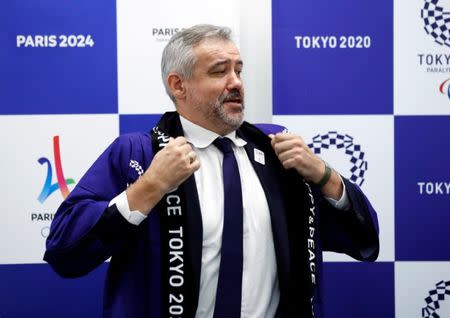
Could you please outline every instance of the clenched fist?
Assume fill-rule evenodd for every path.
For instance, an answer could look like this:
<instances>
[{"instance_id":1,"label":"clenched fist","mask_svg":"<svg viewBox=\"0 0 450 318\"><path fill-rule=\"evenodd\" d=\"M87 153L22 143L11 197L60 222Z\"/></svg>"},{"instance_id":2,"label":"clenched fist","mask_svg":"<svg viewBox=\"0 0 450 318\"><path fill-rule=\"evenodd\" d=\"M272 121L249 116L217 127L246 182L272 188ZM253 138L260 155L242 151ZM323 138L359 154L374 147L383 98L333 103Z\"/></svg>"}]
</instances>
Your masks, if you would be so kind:
<instances>
[{"instance_id":1,"label":"clenched fist","mask_svg":"<svg viewBox=\"0 0 450 318\"><path fill-rule=\"evenodd\" d=\"M285 169L293 168L309 182L318 183L325 173L325 163L320 158L316 156L306 144L301 137L291 133L278 133L275 135L270 135L271 140L271 144L280 161ZM342 181L336 172L333 169L329 181L320 189L325 196L338 200L341 196L343 191Z\"/></svg>"},{"instance_id":2,"label":"clenched fist","mask_svg":"<svg viewBox=\"0 0 450 318\"><path fill-rule=\"evenodd\" d=\"M171 138L166 146L155 155L152 162L149 167L141 177L132 185L127 190L127 196L129 205L131 210L138 210L147 215L151 209L157 204L166 193L177 187L196 171L200 166L197 156L184 137L177 137L176 139Z\"/></svg>"},{"instance_id":3,"label":"clenched fist","mask_svg":"<svg viewBox=\"0 0 450 318\"><path fill-rule=\"evenodd\" d=\"M322 160L317 157L305 143L301 137L291 133L279 133L275 135L270 135L271 139L271 143L273 148L284 168L288 169L293 168L308 181L315 183L319 182L325 170L325 166Z\"/></svg>"}]
</instances>

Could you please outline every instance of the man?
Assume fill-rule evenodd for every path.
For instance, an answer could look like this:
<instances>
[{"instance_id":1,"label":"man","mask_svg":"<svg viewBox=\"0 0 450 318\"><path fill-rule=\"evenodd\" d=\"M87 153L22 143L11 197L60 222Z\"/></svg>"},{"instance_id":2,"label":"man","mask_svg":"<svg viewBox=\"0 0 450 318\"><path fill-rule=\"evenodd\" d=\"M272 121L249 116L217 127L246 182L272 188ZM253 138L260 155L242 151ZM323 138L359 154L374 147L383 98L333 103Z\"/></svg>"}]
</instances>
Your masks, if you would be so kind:
<instances>
[{"instance_id":1,"label":"man","mask_svg":"<svg viewBox=\"0 0 450 318\"><path fill-rule=\"evenodd\" d=\"M84 275L112 256L105 287L104 317L308 317L320 317L320 270L322 249L345 253L359 260L375 260L378 254L378 227L375 213L362 192L313 154L300 137L289 133L266 134L244 121L244 91L241 76L243 65L238 49L230 39L230 29L207 25L197 25L174 35L165 48L162 59L162 76L166 90L176 106L176 113L166 113L150 134L132 134L119 137L98 159L59 208L53 221L44 258L64 278Z\"/></svg>"}]
</instances>

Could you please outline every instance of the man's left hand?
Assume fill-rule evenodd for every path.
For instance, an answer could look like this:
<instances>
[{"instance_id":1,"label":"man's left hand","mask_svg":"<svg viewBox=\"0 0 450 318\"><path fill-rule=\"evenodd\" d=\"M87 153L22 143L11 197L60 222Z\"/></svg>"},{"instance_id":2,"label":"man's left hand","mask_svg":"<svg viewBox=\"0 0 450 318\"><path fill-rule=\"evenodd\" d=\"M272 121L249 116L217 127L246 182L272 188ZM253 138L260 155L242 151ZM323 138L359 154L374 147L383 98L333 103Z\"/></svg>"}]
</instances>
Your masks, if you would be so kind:
<instances>
[{"instance_id":1,"label":"man's left hand","mask_svg":"<svg viewBox=\"0 0 450 318\"><path fill-rule=\"evenodd\" d=\"M293 168L309 182L317 184L322 178L325 172L325 165L324 161L314 154L301 137L291 133L278 133L275 135L268 135L271 139L271 144L280 161L285 169ZM338 174L333 169L331 176L328 182L321 188L322 192L325 196L330 197L338 201L341 196L343 189L342 181Z\"/></svg>"},{"instance_id":2,"label":"man's left hand","mask_svg":"<svg viewBox=\"0 0 450 318\"><path fill-rule=\"evenodd\" d=\"M270 135L271 139L271 143L274 150L285 169L293 168L308 181L315 183L318 183L324 174L325 168L324 162L314 154L301 137L291 133L279 133L275 135Z\"/></svg>"}]
</instances>

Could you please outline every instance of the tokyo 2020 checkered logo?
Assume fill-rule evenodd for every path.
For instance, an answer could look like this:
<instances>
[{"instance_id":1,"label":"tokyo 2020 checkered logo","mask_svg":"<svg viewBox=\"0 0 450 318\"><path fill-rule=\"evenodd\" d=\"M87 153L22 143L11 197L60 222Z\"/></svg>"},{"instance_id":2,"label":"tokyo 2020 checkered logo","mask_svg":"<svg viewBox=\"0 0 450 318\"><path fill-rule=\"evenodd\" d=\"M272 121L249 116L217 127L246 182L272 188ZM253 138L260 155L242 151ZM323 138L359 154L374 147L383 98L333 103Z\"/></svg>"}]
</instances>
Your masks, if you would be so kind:
<instances>
[{"instance_id":1,"label":"tokyo 2020 checkered logo","mask_svg":"<svg viewBox=\"0 0 450 318\"><path fill-rule=\"evenodd\" d=\"M421 16L424 22L424 29L427 34L431 35L434 39L436 43L450 47L450 12L446 11L443 6L439 5L439 0L425 0L424 5L421 11Z\"/></svg>"},{"instance_id":2,"label":"tokyo 2020 checkered logo","mask_svg":"<svg viewBox=\"0 0 450 318\"><path fill-rule=\"evenodd\" d=\"M311 143L307 145L312 149L314 153L319 154L321 153L323 149L327 149L334 148L345 151L345 154L349 157L349 161L351 165L350 171L351 175L349 178L352 182L360 186L365 182L365 174L368 168L368 164L365 158L365 152L362 150L360 145L354 143L354 138L346 134L341 134L335 131L329 131L328 133L321 135L316 135Z\"/></svg>"},{"instance_id":3,"label":"tokyo 2020 checkered logo","mask_svg":"<svg viewBox=\"0 0 450 318\"><path fill-rule=\"evenodd\" d=\"M425 298L426 306L422 310L422 318L443 318L448 316L446 315L439 315L439 309L441 308L441 304L445 299L446 295L450 295L450 281L439 281L435 286L437 287L434 289L429 291L429 295Z\"/></svg>"}]
</instances>

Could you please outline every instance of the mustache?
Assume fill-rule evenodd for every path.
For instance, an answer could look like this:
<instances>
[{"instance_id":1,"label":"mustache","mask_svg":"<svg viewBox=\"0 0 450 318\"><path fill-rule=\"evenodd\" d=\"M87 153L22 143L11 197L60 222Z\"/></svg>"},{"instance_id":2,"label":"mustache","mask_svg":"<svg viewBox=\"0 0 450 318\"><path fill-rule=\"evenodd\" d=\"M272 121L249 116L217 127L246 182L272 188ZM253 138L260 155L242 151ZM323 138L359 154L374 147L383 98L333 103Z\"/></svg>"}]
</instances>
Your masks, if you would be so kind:
<instances>
[{"instance_id":1,"label":"mustache","mask_svg":"<svg viewBox=\"0 0 450 318\"><path fill-rule=\"evenodd\" d=\"M232 89L228 94L224 95L223 95L219 98L219 102L222 103L237 100L235 99L240 99L240 100L242 104L243 100L241 92L237 89Z\"/></svg>"}]
</instances>

